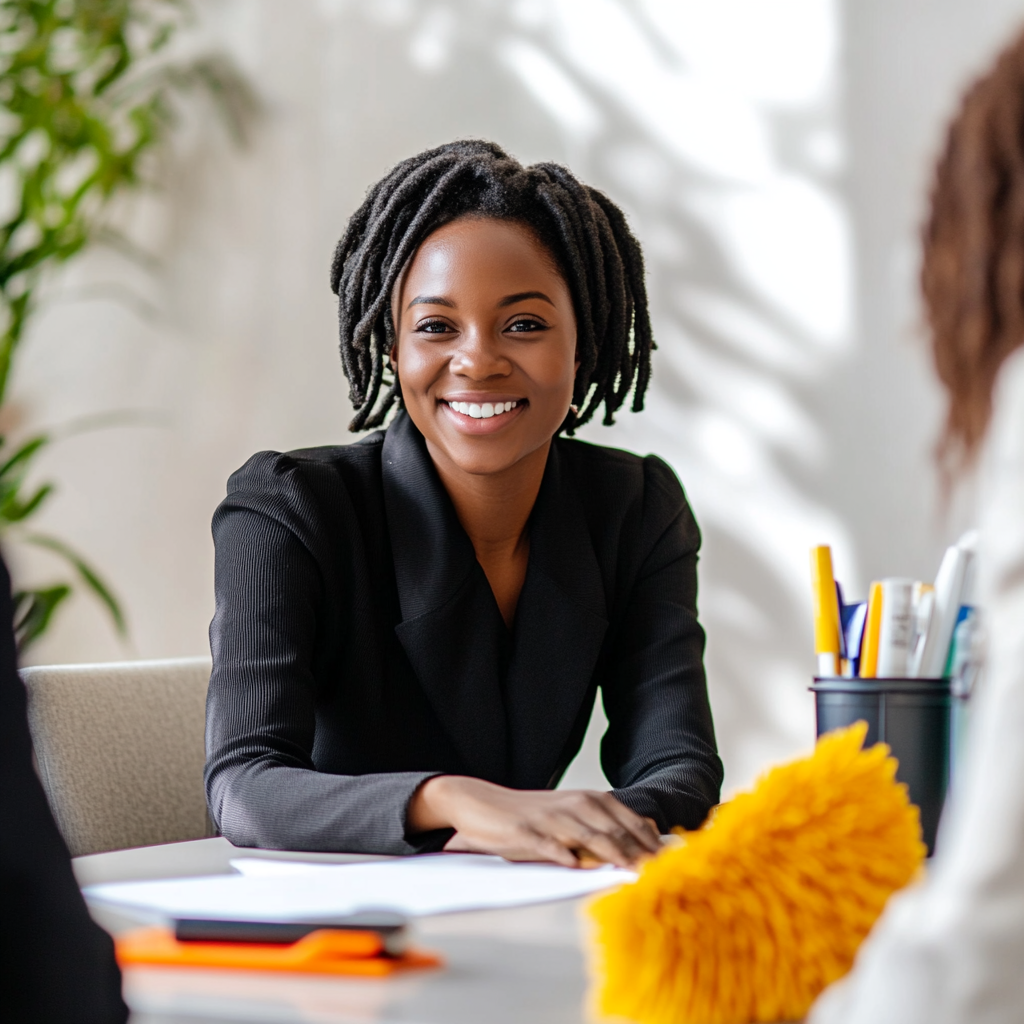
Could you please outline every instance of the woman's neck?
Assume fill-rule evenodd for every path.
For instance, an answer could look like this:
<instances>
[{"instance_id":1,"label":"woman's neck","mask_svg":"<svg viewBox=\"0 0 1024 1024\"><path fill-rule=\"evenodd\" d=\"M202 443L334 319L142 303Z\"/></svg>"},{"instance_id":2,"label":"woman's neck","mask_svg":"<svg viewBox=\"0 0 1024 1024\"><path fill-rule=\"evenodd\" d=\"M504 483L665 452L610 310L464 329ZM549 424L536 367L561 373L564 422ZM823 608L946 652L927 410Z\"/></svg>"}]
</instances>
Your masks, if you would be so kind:
<instances>
[{"instance_id":1,"label":"woman's neck","mask_svg":"<svg viewBox=\"0 0 1024 1024\"><path fill-rule=\"evenodd\" d=\"M476 556L487 577L506 624L511 627L518 599L525 577L529 554L529 539L526 527L538 495L550 448L550 441L500 473L484 475L465 473L428 442L428 450L441 479L452 500L459 520L473 545Z\"/></svg>"}]
</instances>

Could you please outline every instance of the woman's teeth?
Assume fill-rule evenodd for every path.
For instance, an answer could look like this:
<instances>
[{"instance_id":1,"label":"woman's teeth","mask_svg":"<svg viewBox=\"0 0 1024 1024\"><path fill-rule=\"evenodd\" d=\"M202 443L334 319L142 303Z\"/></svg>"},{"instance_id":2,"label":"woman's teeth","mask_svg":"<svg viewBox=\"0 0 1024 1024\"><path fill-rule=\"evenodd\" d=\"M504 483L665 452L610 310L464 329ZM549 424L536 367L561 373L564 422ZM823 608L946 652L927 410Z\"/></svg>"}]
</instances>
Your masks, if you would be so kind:
<instances>
[{"instance_id":1,"label":"woman's teeth","mask_svg":"<svg viewBox=\"0 0 1024 1024\"><path fill-rule=\"evenodd\" d=\"M501 403L485 403L449 402L450 407L458 413L477 419L484 418L489 418L506 413L517 406L517 401L508 401Z\"/></svg>"}]
</instances>

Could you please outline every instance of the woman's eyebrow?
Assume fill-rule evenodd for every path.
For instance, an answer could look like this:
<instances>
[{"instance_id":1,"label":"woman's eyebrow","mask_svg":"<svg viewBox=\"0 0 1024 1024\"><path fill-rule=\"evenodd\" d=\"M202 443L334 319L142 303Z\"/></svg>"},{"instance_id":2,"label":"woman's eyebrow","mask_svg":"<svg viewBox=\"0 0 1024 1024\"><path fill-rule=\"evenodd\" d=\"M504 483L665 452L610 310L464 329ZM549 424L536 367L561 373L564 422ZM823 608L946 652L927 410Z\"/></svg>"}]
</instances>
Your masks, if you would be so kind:
<instances>
[{"instance_id":1,"label":"woman's eyebrow","mask_svg":"<svg viewBox=\"0 0 1024 1024\"><path fill-rule=\"evenodd\" d=\"M408 304L407 309L417 304L435 304L455 308L456 304L452 301L442 296L421 295L416 297Z\"/></svg>"},{"instance_id":2,"label":"woman's eyebrow","mask_svg":"<svg viewBox=\"0 0 1024 1024\"><path fill-rule=\"evenodd\" d=\"M528 291L509 295L499 301L498 307L505 307L527 299L540 299L554 306L554 302L544 293L539 291Z\"/></svg>"}]
</instances>

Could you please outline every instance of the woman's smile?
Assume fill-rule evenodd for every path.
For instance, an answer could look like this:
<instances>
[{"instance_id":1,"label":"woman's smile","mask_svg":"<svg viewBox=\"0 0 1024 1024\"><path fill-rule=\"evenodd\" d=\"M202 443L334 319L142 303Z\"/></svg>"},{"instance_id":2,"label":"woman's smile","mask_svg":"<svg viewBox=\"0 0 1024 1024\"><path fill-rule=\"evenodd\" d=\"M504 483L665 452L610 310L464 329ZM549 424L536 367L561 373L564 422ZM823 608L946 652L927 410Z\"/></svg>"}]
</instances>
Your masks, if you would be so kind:
<instances>
[{"instance_id":1,"label":"woman's smile","mask_svg":"<svg viewBox=\"0 0 1024 1024\"><path fill-rule=\"evenodd\" d=\"M440 399L439 404L442 414L446 414L457 430L469 434L477 435L494 433L507 427L527 411L528 403L524 398L515 399L485 394L478 394Z\"/></svg>"}]
</instances>

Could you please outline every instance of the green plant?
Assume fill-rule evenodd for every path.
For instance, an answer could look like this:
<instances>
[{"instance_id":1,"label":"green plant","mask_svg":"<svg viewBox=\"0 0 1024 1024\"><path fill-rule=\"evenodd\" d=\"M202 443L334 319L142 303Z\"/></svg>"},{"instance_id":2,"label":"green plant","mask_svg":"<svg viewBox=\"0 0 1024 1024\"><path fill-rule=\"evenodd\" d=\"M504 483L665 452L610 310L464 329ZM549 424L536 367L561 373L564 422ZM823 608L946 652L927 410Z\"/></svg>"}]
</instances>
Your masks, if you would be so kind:
<instances>
[{"instance_id":1,"label":"green plant","mask_svg":"<svg viewBox=\"0 0 1024 1024\"><path fill-rule=\"evenodd\" d=\"M47 275L95 241L112 236L108 212L113 199L150 181L155 158L175 123L176 98L188 89L200 89L215 100L234 135L240 139L255 102L241 77L223 57L173 58L169 45L189 19L189 10L182 0L0 0L0 198L0 245L0 421L14 359L35 310ZM26 481L35 459L54 440L50 433L38 433L16 444L0 436L0 510L0 538L12 537L56 553L74 570L78 580L104 604L117 631L125 633L125 619L112 590L83 558L59 538L29 530L28 523L54 491L51 482L29 489ZM15 627L21 649L40 637L73 587L66 581L15 593Z\"/></svg>"}]
</instances>

